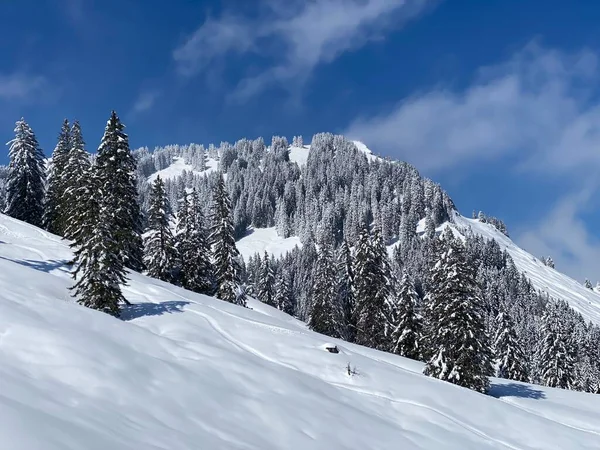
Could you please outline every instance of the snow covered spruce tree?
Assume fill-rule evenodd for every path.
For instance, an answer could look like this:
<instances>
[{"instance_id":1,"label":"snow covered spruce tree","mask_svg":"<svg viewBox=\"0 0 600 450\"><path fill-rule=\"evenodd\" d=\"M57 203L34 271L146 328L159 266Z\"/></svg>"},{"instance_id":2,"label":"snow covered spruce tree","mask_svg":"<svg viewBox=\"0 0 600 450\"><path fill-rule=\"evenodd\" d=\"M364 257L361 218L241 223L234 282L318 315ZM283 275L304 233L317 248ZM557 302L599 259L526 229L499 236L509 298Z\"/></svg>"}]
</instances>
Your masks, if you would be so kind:
<instances>
[{"instance_id":1,"label":"snow covered spruce tree","mask_svg":"<svg viewBox=\"0 0 600 450\"><path fill-rule=\"evenodd\" d=\"M392 310L390 316L391 322L390 351L404 357L415 359L420 358L420 337L421 329L420 318L416 311L418 297L412 281L406 272L404 272L401 279L398 293L392 306Z\"/></svg>"},{"instance_id":2,"label":"snow covered spruce tree","mask_svg":"<svg viewBox=\"0 0 600 450\"><path fill-rule=\"evenodd\" d=\"M542 383L547 386L565 389L573 389L575 380L575 370L573 357L570 347L569 336L563 326L560 319L557 307L554 303L549 303L543 318L543 328L544 340L540 348L539 360Z\"/></svg>"},{"instance_id":3,"label":"snow covered spruce tree","mask_svg":"<svg viewBox=\"0 0 600 450\"><path fill-rule=\"evenodd\" d=\"M492 370L490 361L491 352L485 330L479 289L475 282L475 271L466 261L464 247L453 235L448 227L442 237L445 248L433 270L431 283L432 289L427 296L425 309L427 328L428 361L424 369L424 374L484 393L489 385L488 376Z\"/></svg>"},{"instance_id":4,"label":"snow covered spruce tree","mask_svg":"<svg viewBox=\"0 0 600 450\"><path fill-rule=\"evenodd\" d=\"M336 306L339 311L340 321L338 325L338 334L344 339L350 342L354 340L356 326L353 320L354 301L352 289L353 284L352 257L347 241L344 238L337 250L335 265L336 271Z\"/></svg>"},{"instance_id":5,"label":"snow covered spruce tree","mask_svg":"<svg viewBox=\"0 0 600 450\"><path fill-rule=\"evenodd\" d=\"M275 289L275 296L274 300L277 308L282 311L290 315L294 315L294 306L292 297L291 284L289 279L289 275L286 269L280 268L276 278Z\"/></svg>"},{"instance_id":6,"label":"snow covered spruce tree","mask_svg":"<svg viewBox=\"0 0 600 450\"><path fill-rule=\"evenodd\" d=\"M238 298L239 272L239 265L238 261L239 255L235 242L230 200L227 192L222 174L219 174L216 184L213 191L213 201L211 215L211 230L209 241L212 245L213 263L217 288L216 295L219 299L233 303L236 303Z\"/></svg>"},{"instance_id":7,"label":"snow covered spruce tree","mask_svg":"<svg viewBox=\"0 0 600 450\"><path fill-rule=\"evenodd\" d=\"M319 246L318 253L317 262L314 275L312 290L312 307L309 320L309 325L311 329L319 333L334 337L339 337L338 330L338 321L335 300L335 268L331 243L327 240L323 240Z\"/></svg>"},{"instance_id":8,"label":"snow covered spruce tree","mask_svg":"<svg viewBox=\"0 0 600 450\"><path fill-rule=\"evenodd\" d=\"M71 139L68 155L63 171L64 175L63 187L63 195L60 212L64 219L64 237L71 240L75 239L80 230L76 218L80 215L80 211L86 210L86 193L89 188L88 184L91 173L90 155L85 150L85 144L82 135L81 128L77 120L73 124L70 135Z\"/></svg>"},{"instance_id":9,"label":"snow covered spruce tree","mask_svg":"<svg viewBox=\"0 0 600 450\"><path fill-rule=\"evenodd\" d=\"M6 214L16 219L21 220L36 226L41 226L43 217L45 189L45 167L44 156L33 131L23 118L16 122L15 133L15 138L8 143L10 162L8 168Z\"/></svg>"},{"instance_id":10,"label":"snow covered spruce tree","mask_svg":"<svg viewBox=\"0 0 600 450\"><path fill-rule=\"evenodd\" d=\"M45 200L43 224L44 228L55 234L63 236L66 227L65 202L65 182L66 175L65 168L68 161L71 144L71 131L68 120L65 119L58 137L58 141L52 155L52 160L49 166L48 172L46 196Z\"/></svg>"},{"instance_id":11,"label":"snow covered spruce tree","mask_svg":"<svg viewBox=\"0 0 600 450\"><path fill-rule=\"evenodd\" d=\"M265 251L263 260L261 266L260 276L258 282L257 296L260 301L271 306L276 306L275 299L275 273L273 264L267 252Z\"/></svg>"},{"instance_id":12,"label":"snow covered spruce tree","mask_svg":"<svg viewBox=\"0 0 600 450\"><path fill-rule=\"evenodd\" d=\"M354 284L353 294L355 301L355 305L353 321L356 325L355 343L369 347L384 350L389 348L389 340L385 333L385 325L388 318L391 294L393 294L393 285L387 252L380 233L376 228L371 240L367 228L363 226L356 247L353 266Z\"/></svg>"},{"instance_id":13,"label":"snow covered spruce tree","mask_svg":"<svg viewBox=\"0 0 600 450\"><path fill-rule=\"evenodd\" d=\"M101 183L95 169L89 176L86 184L77 191L83 201L77 202L77 208L73 210L72 225L69 234L74 237L71 246L74 251L74 270L72 274L75 283L72 289L80 304L115 316L119 316L121 303L128 303L122 293L120 285L126 283L126 271L120 253L119 247L113 237L113 231L110 227L109 213L103 205Z\"/></svg>"},{"instance_id":14,"label":"snow covered spruce tree","mask_svg":"<svg viewBox=\"0 0 600 450\"><path fill-rule=\"evenodd\" d=\"M173 282L175 279L175 269L177 258L174 239L170 227L169 203L164 188L164 184L160 176L157 176L152 186L150 197L150 206L148 220L148 225L144 239L144 263L149 276L168 282Z\"/></svg>"},{"instance_id":15,"label":"snow covered spruce tree","mask_svg":"<svg viewBox=\"0 0 600 450\"><path fill-rule=\"evenodd\" d=\"M96 162L96 173L98 178L99 188L102 193L102 206L106 213L107 226L112 231L112 237L119 251L119 256L126 267L135 270L141 270L142 264L143 248L141 234L142 223L135 177L136 163L129 147L128 137L124 131L124 126L115 112L113 111L107 123L104 134L99 147Z\"/></svg>"},{"instance_id":16,"label":"snow covered spruce tree","mask_svg":"<svg viewBox=\"0 0 600 450\"><path fill-rule=\"evenodd\" d=\"M206 237L205 222L198 194L194 188L191 195L185 191L178 212L178 221L175 240L177 252L179 259L179 276L181 284L188 290L209 295L213 293L212 268L210 258L211 253Z\"/></svg>"},{"instance_id":17,"label":"snow covered spruce tree","mask_svg":"<svg viewBox=\"0 0 600 450\"><path fill-rule=\"evenodd\" d=\"M517 337L512 319L507 312L501 311L496 318L496 332L494 340L494 352L497 365L497 377L526 382L528 379L525 357Z\"/></svg>"}]
</instances>

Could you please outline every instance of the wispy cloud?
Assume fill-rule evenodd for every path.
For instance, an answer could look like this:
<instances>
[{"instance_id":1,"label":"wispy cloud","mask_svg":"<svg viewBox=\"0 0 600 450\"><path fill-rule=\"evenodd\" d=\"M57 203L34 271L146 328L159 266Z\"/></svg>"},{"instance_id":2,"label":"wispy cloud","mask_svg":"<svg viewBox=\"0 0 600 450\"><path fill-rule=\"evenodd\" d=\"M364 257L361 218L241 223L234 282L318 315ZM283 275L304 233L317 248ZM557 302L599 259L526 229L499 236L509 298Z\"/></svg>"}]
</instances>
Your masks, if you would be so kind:
<instances>
[{"instance_id":1,"label":"wispy cloud","mask_svg":"<svg viewBox=\"0 0 600 450\"><path fill-rule=\"evenodd\" d=\"M556 268L583 282L585 277L594 283L600 281L600 241L594 234L589 232L588 226L581 216L582 211L588 211L592 206L597 188L588 185L559 199L548 214L540 219L532 228L523 230L515 236L518 243L536 256L551 256L556 263Z\"/></svg>"},{"instance_id":2,"label":"wispy cloud","mask_svg":"<svg viewBox=\"0 0 600 450\"><path fill-rule=\"evenodd\" d=\"M132 114L139 114L147 111L151 109L155 104L157 99L159 98L160 94L157 90L148 90L140 93L133 105L131 111Z\"/></svg>"},{"instance_id":3,"label":"wispy cloud","mask_svg":"<svg viewBox=\"0 0 600 450\"><path fill-rule=\"evenodd\" d=\"M47 85L47 81L43 76L21 73L4 74L0 73L0 100L29 100L42 91Z\"/></svg>"},{"instance_id":4,"label":"wispy cloud","mask_svg":"<svg viewBox=\"0 0 600 450\"><path fill-rule=\"evenodd\" d=\"M501 162L537 183L560 178L565 186L564 196L556 201L547 215L516 234L516 241L536 255L551 254L560 269L579 278L585 276L598 278L600 271L600 241L594 238L582 217L598 194L600 169L600 75L598 71L599 58L594 52L587 50L569 54L546 48L533 41L506 63L481 69L470 86L460 91L441 88L403 100L388 112L372 117L359 117L345 131L349 136L362 140L374 150L406 160L429 173L476 170L480 164Z\"/></svg>"},{"instance_id":5,"label":"wispy cloud","mask_svg":"<svg viewBox=\"0 0 600 450\"><path fill-rule=\"evenodd\" d=\"M542 170L570 170L600 161L600 104L591 101L598 92L600 78L597 73L598 59L594 53L586 50L576 54L566 54L546 49L532 43L506 63L482 69L474 83L465 90L457 92L442 88L402 101L389 112L373 117L359 117L346 130L347 134L363 140L373 148L405 159L428 171L439 171L462 165L517 155L524 167Z\"/></svg>"},{"instance_id":6,"label":"wispy cloud","mask_svg":"<svg viewBox=\"0 0 600 450\"><path fill-rule=\"evenodd\" d=\"M236 94L243 98L254 95L269 85L275 84L287 86L300 84L308 79L315 68L320 64L331 62L343 53L360 48L372 40L383 37L386 32L399 28L407 21L419 15L425 8L439 2L435 0L322 0L306 1L295 0L287 2L262 2L258 17L249 18L231 14L226 14L218 18L209 18L179 47L172 53L178 69L183 76L192 76L205 71L213 65L221 65L224 58L232 55L252 53L258 55L265 60L265 67L257 74L240 81Z\"/></svg>"}]
</instances>

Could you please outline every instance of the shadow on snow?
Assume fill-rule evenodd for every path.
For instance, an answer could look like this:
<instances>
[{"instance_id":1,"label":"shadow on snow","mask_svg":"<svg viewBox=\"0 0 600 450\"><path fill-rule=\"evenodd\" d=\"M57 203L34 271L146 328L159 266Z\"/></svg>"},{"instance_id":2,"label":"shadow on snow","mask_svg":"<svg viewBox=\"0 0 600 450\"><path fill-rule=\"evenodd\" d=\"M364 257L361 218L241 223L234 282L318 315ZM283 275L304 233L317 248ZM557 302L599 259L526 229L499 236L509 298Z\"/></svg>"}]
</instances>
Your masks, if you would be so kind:
<instances>
[{"instance_id":1,"label":"shadow on snow","mask_svg":"<svg viewBox=\"0 0 600 450\"><path fill-rule=\"evenodd\" d=\"M544 399L546 396L544 392L528 385L516 383L511 383L509 384L492 384L488 392L489 395L496 398L509 397L513 397L535 399Z\"/></svg>"},{"instance_id":2,"label":"shadow on snow","mask_svg":"<svg viewBox=\"0 0 600 450\"><path fill-rule=\"evenodd\" d=\"M0 258L29 268L44 272L49 273L55 270L60 269L67 272L69 271L69 261L63 260L50 260L46 261L30 260L19 260L2 257L0 255Z\"/></svg>"},{"instance_id":3,"label":"shadow on snow","mask_svg":"<svg viewBox=\"0 0 600 450\"><path fill-rule=\"evenodd\" d=\"M183 312L183 307L191 302L179 300L181 301L167 301L159 303L143 303L127 305L122 310L120 316L122 320L127 321L146 316L156 316L180 312Z\"/></svg>"}]
</instances>

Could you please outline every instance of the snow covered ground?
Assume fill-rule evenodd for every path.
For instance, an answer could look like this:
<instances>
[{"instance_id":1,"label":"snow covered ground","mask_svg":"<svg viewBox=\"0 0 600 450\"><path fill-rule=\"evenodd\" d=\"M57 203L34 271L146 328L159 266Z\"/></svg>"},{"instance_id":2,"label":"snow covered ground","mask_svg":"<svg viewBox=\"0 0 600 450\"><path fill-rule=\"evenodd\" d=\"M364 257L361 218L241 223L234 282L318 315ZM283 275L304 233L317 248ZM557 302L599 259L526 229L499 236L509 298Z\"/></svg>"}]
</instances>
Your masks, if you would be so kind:
<instances>
[{"instance_id":1,"label":"snow covered ground","mask_svg":"<svg viewBox=\"0 0 600 450\"><path fill-rule=\"evenodd\" d=\"M184 171L191 171L195 174L207 174L218 169L218 161L211 158L207 158L206 163L206 171L200 171L194 170L192 165L186 164L183 158L179 157L175 157L173 163L168 167L157 172L156 172L148 177L148 180L151 184L159 175L164 180L179 177Z\"/></svg>"},{"instance_id":2,"label":"snow covered ground","mask_svg":"<svg viewBox=\"0 0 600 450\"><path fill-rule=\"evenodd\" d=\"M585 288L583 284L563 274L552 268L545 266L540 260L519 247L507 237L490 224L480 222L476 219L469 219L457 214L454 221L458 227L469 227L476 233L486 238L496 240L502 249L506 249L513 259L518 269L528 277L536 288L546 292L554 298L568 301L571 307L582 314L584 318L600 325L600 294L590 289Z\"/></svg>"},{"instance_id":3,"label":"snow covered ground","mask_svg":"<svg viewBox=\"0 0 600 450\"><path fill-rule=\"evenodd\" d=\"M133 273L124 294L134 304L125 311L123 321L74 304L66 289L71 283L65 264L72 254L59 238L0 214L0 448L10 450L71 450L296 449L545 449L598 449L600 445L600 396L552 389L494 379L490 397L420 375L421 363L334 340L307 330L305 325L271 308L251 300L248 310ZM341 353L333 355L323 349L328 342L338 345ZM348 362L358 373L350 377L345 368Z\"/></svg>"},{"instance_id":4,"label":"snow covered ground","mask_svg":"<svg viewBox=\"0 0 600 450\"><path fill-rule=\"evenodd\" d=\"M278 258L290 251L296 246L301 247L300 239L296 237L283 238L277 235L276 227L268 228L249 229L246 236L236 242L237 247L240 253L246 261L257 252L262 256L265 251L270 255L272 254Z\"/></svg>"}]
</instances>

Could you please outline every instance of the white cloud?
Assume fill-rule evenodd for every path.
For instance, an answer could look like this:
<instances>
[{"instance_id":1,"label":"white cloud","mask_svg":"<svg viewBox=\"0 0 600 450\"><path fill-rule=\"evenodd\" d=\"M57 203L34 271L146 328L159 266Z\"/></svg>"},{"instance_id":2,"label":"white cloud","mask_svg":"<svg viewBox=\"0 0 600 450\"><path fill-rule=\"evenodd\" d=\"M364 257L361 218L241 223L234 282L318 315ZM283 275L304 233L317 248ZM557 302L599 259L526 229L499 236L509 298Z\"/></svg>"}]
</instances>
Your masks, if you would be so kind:
<instances>
[{"instance_id":1,"label":"white cloud","mask_svg":"<svg viewBox=\"0 0 600 450\"><path fill-rule=\"evenodd\" d=\"M590 101L597 92L599 78L597 74L598 59L595 54L585 51L572 55L544 49L533 42L507 63L480 70L477 79L470 87L458 92L440 89L404 100L388 113L368 118L358 118L346 129L346 134L364 141L373 149L400 157L417 165L420 169L435 172L466 164L497 159L510 155L518 157L526 168L555 171L574 170L600 161L600 105Z\"/></svg>"},{"instance_id":2,"label":"white cloud","mask_svg":"<svg viewBox=\"0 0 600 450\"><path fill-rule=\"evenodd\" d=\"M140 93L133 106L131 112L134 114L142 113L147 111L151 109L160 95L158 91L154 90L149 91L144 91Z\"/></svg>"},{"instance_id":3,"label":"white cloud","mask_svg":"<svg viewBox=\"0 0 600 450\"><path fill-rule=\"evenodd\" d=\"M30 99L44 89L47 84L46 79L41 76L30 75L22 73L2 74L0 72L0 100L23 100Z\"/></svg>"},{"instance_id":4,"label":"white cloud","mask_svg":"<svg viewBox=\"0 0 600 450\"><path fill-rule=\"evenodd\" d=\"M528 228L516 233L518 244L538 256L551 254L559 269L579 279L586 276L595 280L600 278L600 243L589 230L583 215L598 195L600 159L600 80L597 54L587 50L569 54L545 48L533 42L505 63L481 69L470 86L462 90L438 89L400 101L390 112L372 117L360 117L351 124L344 134L363 141L373 150L409 161L427 173L476 171L481 165L502 163L500 167L518 169L520 174L535 183L560 180L565 188L563 196L553 205L549 199L550 212Z\"/></svg>"},{"instance_id":5,"label":"white cloud","mask_svg":"<svg viewBox=\"0 0 600 450\"><path fill-rule=\"evenodd\" d=\"M556 268L581 281L588 277L594 284L600 280L600 241L590 233L585 222L580 216L581 212L589 209L596 189L588 186L580 191L566 196L558 201L547 216L543 217L532 229L524 230L516 235L516 241L530 252L537 256L551 256L556 264Z\"/></svg>"},{"instance_id":6,"label":"white cloud","mask_svg":"<svg viewBox=\"0 0 600 450\"><path fill-rule=\"evenodd\" d=\"M268 85L277 84L288 86L304 82L319 64L331 62L343 53L362 47L371 40L382 37L383 33L394 28L399 28L408 20L416 16L428 6L434 4L437 0L324 0L304 1L297 0L286 2L264 2L257 18L226 15L218 19L210 18L205 22L172 54L181 75L191 76L203 72L215 64L219 65L225 57L232 53L255 53L268 61L264 70L240 82L237 91L239 97L245 98L258 92Z\"/></svg>"}]
</instances>

